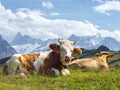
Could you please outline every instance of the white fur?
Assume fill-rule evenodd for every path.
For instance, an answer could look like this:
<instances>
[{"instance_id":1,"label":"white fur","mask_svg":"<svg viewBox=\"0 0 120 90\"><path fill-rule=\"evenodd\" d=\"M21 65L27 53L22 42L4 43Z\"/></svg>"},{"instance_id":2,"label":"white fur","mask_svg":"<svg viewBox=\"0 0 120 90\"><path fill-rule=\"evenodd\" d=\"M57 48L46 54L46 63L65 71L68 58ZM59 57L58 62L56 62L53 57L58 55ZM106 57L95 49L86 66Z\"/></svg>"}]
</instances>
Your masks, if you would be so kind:
<instances>
[{"instance_id":1,"label":"white fur","mask_svg":"<svg viewBox=\"0 0 120 90\"><path fill-rule=\"evenodd\" d=\"M55 72L55 76L61 75L60 74L59 70L58 70L54 68L51 69Z\"/></svg>"},{"instance_id":2,"label":"white fur","mask_svg":"<svg viewBox=\"0 0 120 90\"><path fill-rule=\"evenodd\" d=\"M71 57L72 56L72 52L74 44L75 43L68 40L59 40L61 50L60 51L60 55L62 64L64 65L68 64L65 62L65 58L66 56Z\"/></svg>"},{"instance_id":3,"label":"white fur","mask_svg":"<svg viewBox=\"0 0 120 90\"><path fill-rule=\"evenodd\" d=\"M22 55L18 54L14 54L6 63L8 65L7 72L11 75L18 75L27 74L28 73L26 69L21 66L21 64L18 59L20 56L22 59Z\"/></svg>"},{"instance_id":4,"label":"white fur","mask_svg":"<svg viewBox=\"0 0 120 90\"><path fill-rule=\"evenodd\" d=\"M8 66L7 71L9 74L14 75L16 74L16 71L19 66L20 66L20 62L18 61L18 57L22 56L19 54L15 54L6 62Z\"/></svg>"},{"instance_id":5,"label":"white fur","mask_svg":"<svg viewBox=\"0 0 120 90\"><path fill-rule=\"evenodd\" d=\"M66 52L67 52L65 56L71 57L72 55L72 51L71 53L72 49L66 48Z\"/></svg>"},{"instance_id":6,"label":"white fur","mask_svg":"<svg viewBox=\"0 0 120 90\"><path fill-rule=\"evenodd\" d=\"M63 65L67 65L67 62L66 64L65 60L66 55L67 57L71 57L72 56L72 52L71 51L73 50L73 46L70 47L70 45L66 46L67 45L63 45L60 47L64 50L60 51L61 55L60 53L61 57L61 61ZM68 48L68 46L69 46L69 47Z\"/></svg>"},{"instance_id":7,"label":"white fur","mask_svg":"<svg viewBox=\"0 0 120 90\"><path fill-rule=\"evenodd\" d=\"M41 52L39 57L35 60L34 65L36 71L39 72L40 66L41 64L42 66L46 57L51 51L52 50L45 52Z\"/></svg>"}]
</instances>

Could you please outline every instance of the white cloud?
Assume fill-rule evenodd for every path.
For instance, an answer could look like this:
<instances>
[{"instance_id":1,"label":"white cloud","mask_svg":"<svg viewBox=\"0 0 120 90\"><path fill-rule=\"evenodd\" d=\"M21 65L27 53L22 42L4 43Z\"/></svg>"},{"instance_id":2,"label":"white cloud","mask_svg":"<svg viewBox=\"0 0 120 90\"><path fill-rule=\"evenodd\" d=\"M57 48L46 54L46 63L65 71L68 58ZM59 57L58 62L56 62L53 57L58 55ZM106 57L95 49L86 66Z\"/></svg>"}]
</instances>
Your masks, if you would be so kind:
<instances>
[{"instance_id":1,"label":"white cloud","mask_svg":"<svg viewBox=\"0 0 120 90\"><path fill-rule=\"evenodd\" d=\"M114 11L112 10L120 11L120 2L118 1L107 1L104 3L94 7L94 10L100 13L104 13L105 14L110 15L109 11Z\"/></svg>"},{"instance_id":2,"label":"white cloud","mask_svg":"<svg viewBox=\"0 0 120 90\"><path fill-rule=\"evenodd\" d=\"M49 9L51 9L55 6L49 1L45 1L47 2L43 1L42 4L42 6L48 8Z\"/></svg>"},{"instance_id":3,"label":"white cloud","mask_svg":"<svg viewBox=\"0 0 120 90\"><path fill-rule=\"evenodd\" d=\"M59 16L60 14L56 12L52 12L51 14L50 12L50 16Z\"/></svg>"},{"instance_id":4,"label":"white cloud","mask_svg":"<svg viewBox=\"0 0 120 90\"><path fill-rule=\"evenodd\" d=\"M72 34L74 34L80 36L90 35L94 35L98 33L101 33L102 36L106 37L108 36L113 37L120 41L120 34L119 36L120 31L118 30L112 32L108 30L99 30L99 27L96 25L95 25L88 21L83 22L81 21L72 20L60 19L49 19L45 18L43 13L40 11L31 10L27 9L21 9L17 10L14 14L11 10L7 9L5 9L4 6L0 5L0 34L5 37L4 38L8 40L12 40L14 36L15 36L17 32L21 32L24 35L29 35L35 38L38 38L44 40L49 39L56 38L60 37L66 39Z\"/></svg>"}]
</instances>

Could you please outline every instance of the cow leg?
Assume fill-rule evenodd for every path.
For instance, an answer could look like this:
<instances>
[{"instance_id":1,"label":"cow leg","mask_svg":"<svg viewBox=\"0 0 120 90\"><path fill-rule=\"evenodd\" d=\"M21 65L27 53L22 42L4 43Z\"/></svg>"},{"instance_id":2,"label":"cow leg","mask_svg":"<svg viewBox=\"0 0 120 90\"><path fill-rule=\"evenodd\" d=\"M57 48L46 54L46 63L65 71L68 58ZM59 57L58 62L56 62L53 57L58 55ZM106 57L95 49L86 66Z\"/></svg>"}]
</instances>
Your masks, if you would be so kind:
<instances>
[{"instance_id":1,"label":"cow leg","mask_svg":"<svg viewBox=\"0 0 120 90\"><path fill-rule=\"evenodd\" d=\"M55 76L56 76L60 75L60 71L57 69L53 68L50 70L54 71Z\"/></svg>"},{"instance_id":2,"label":"cow leg","mask_svg":"<svg viewBox=\"0 0 120 90\"><path fill-rule=\"evenodd\" d=\"M3 69L3 74L7 75L8 73L7 68L8 70L8 65L6 64L4 64Z\"/></svg>"},{"instance_id":3,"label":"cow leg","mask_svg":"<svg viewBox=\"0 0 120 90\"><path fill-rule=\"evenodd\" d=\"M15 75L18 67L18 65L16 64L12 65L8 65L8 69L7 70L8 74L13 75Z\"/></svg>"},{"instance_id":4,"label":"cow leg","mask_svg":"<svg viewBox=\"0 0 120 90\"><path fill-rule=\"evenodd\" d=\"M101 69L105 71L109 71L109 67L104 65L101 65L100 68Z\"/></svg>"},{"instance_id":5,"label":"cow leg","mask_svg":"<svg viewBox=\"0 0 120 90\"><path fill-rule=\"evenodd\" d=\"M62 75L69 75L70 73L71 72L67 69L62 69L61 72Z\"/></svg>"},{"instance_id":6,"label":"cow leg","mask_svg":"<svg viewBox=\"0 0 120 90\"><path fill-rule=\"evenodd\" d=\"M39 70L40 75L41 74L50 75L56 76L60 75L60 74L59 70L54 68L50 67L41 66Z\"/></svg>"}]
</instances>

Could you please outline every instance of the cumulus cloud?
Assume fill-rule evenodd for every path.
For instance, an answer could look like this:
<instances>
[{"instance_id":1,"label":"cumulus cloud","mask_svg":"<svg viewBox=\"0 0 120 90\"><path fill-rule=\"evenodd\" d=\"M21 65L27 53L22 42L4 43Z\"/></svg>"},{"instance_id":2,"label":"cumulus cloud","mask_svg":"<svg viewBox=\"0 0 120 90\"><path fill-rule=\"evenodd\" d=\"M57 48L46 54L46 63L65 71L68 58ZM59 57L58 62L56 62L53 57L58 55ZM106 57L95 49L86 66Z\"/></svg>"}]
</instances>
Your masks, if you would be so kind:
<instances>
[{"instance_id":1,"label":"cumulus cloud","mask_svg":"<svg viewBox=\"0 0 120 90\"><path fill-rule=\"evenodd\" d=\"M45 1L47 2L43 1L42 4L43 7L50 9L51 9L55 6L49 1Z\"/></svg>"},{"instance_id":2,"label":"cumulus cloud","mask_svg":"<svg viewBox=\"0 0 120 90\"><path fill-rule=\"evenodd\" d=\"M104 13L105 14L110 15L109 11L114 11L112 10L120 11L120 1L107 1L104 3L94 7L94 10L100 13Z\"/></svg>"},{"instance_id":3,"label":"cumulus cloud","mask_svg":"<svg viewBox=\"0 0 120 90\"><path fill-rule=\"evenodd\" d=\"M29 35L35 38L38 38L44 40L55 38L61 37L62 38L66 39L72 34L79 35L77 36L93 35L97 35L95 34L99 33L103 36L106 37L108 36L113 37L120 41L120 34L119 36L120 31L118 30L116 30L112 32L108 30L99 30L99 26L95 25L92 23L88 21L83 22L81 21L72 20L60 19L48 19L44 17L44 13L43 13L40 11L25 9L26 8L17 10L14 14L11 10L5 8L5 7L0 4L0 33L5 39L9 40L9 41L13 39L17 32L20 32L24 35Z\"/></svg>"}]
</instances>

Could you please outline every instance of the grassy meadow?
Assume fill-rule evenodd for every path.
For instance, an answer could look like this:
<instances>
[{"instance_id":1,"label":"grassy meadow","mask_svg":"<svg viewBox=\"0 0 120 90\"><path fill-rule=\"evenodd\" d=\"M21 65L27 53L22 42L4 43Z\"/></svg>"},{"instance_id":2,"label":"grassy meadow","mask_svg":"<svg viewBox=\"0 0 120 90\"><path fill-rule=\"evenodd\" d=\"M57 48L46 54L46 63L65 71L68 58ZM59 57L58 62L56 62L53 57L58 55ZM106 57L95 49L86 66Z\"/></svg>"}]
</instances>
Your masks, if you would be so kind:
<instances>
[{"instance_id":1,"label":"grassy meadow","mask_svg":"<svg viewBox=\"0 0 120 90\"><path fill-rule=\"evenodd\" d=\"M19 76L6 76L2 74L2 67L0 67L0 90L120 90L120 68L115 68L114 65L111 64L110 67L110 71L107 72L98 70L85 69L83 70L72 70L70 69L71 74L67 76L61 76L55 77L43 75L39 75L35 74L33 75L29 75L25 77ZM119 54L115 54L117 55L112 59L110 61L118 59L120 59L120 55Z\"/></svg>"}]
</instances>

